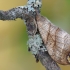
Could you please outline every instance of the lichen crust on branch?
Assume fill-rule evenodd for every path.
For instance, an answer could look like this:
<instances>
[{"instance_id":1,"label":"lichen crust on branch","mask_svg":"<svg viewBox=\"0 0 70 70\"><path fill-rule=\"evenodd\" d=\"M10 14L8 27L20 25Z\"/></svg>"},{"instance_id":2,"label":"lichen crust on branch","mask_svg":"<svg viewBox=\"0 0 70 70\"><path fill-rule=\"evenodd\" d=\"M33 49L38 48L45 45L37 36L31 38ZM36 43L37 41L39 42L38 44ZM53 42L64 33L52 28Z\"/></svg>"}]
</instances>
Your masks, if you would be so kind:
<instances>
[{"instance_id":1,"label":"lichen crust on branch","mask_svg":"<svg viewBox=\"0 0 70 70\"><path fill-rule=\"evenodd\" d=\"M42 4L42 0L28 0L27 4L30 5L34 5L32 6L37 7L41 8Z\"/></svg>"},{"instance_id":2,"label":"lichen crust on branch","mask_svg":"<svg viewBox=\"0 0 70 70\"><path fill-rule=\"evenodd\" d=\"M27 43L28 44L28 48L30 48L31 53L34 55L36 55L40 49L43 53L44 52L47 51L46 47L44 45L42 40L40 36L40 34L36 34L36 36L35 34L33 38L33 36L29 36L29 39Z\"/></svg>"},{"instance_id":3,"label":"lichen crust on branch","mask_svg":"<svg viewBox=\"0 0 70 70\"><path fill-rule=\"evenodd\" d=\"M40 12L41 4L42 6L41 0L30 0L26 3L28 4L24 6L19 6L11 9L7 11L4 11L0 10L0 20L14 20L18 18L26 19L28 16L33 16L31 17L35 16L35 11Z\"/></svg>"}]
</instances>

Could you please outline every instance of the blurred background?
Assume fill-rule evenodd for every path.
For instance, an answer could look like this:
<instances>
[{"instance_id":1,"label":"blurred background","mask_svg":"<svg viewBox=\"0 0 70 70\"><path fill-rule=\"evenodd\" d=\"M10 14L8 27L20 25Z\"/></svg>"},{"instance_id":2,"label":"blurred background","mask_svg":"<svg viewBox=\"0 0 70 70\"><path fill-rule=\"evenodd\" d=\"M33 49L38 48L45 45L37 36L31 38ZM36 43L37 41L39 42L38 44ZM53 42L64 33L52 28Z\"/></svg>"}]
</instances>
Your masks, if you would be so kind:
<instances>
[{"instance_id":1,"label":"blurred background","mask_svg":"<svg viewBox=\"0 0 70 70\"><path fill-rule=\"evenodd\" d=\"M35 59L31 53L27 51L27 44L28 36L26 30L26 26L24 25L24 21L20 19L16 19L16 21L1 21L0 19L0 70L45 70L45 69L41 64L40 62L38 63L35 62ZM47 17L51 22L63 29L69 33L70 33L70 0L42 0L43 4L42 6L41 13L42 15ZM0 0L0 10L4 10L5 11L10 9L14 7L21 6L25 5L27 1L28 0ZM70 66L68 64L67 66L59 65L60 66L62 70L70 70Z\"/></svg>"}]
</instances>

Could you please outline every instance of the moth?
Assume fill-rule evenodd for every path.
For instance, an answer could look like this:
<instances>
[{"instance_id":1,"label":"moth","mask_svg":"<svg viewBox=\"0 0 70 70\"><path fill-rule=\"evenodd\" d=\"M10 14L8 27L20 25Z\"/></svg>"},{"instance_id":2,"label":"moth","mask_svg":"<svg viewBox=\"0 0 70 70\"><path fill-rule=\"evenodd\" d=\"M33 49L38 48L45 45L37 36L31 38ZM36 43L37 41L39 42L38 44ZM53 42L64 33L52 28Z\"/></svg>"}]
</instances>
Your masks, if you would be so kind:
<instances>
[{"instance_id":1,"label":"moth","mask_svg":"<svg viewBox=\"0 0 70 70\"><path fill-rule=\"evenodd\" d=\"M40 33L42 39L44 43L44 45L45 45L48 52L52 59L58 63L63 65L67 65L70 64L69 58L70 56L70 35L62 29L61 29L50 22L47 18L40 15L39 15L35 18L37 18L37 27Z\"/></svg>"}]
</instances>

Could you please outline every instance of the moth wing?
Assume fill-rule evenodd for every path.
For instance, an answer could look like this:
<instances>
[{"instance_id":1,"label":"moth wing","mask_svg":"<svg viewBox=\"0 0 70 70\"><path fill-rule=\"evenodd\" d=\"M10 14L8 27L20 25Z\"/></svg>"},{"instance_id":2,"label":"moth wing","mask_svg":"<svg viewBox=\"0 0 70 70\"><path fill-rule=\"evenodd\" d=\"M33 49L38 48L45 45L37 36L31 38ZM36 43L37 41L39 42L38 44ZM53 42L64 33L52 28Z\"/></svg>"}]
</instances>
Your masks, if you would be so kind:
<instances>
[{"instance_id":1,"label":"moth wing","mask_svg":"<svg viewBox=\"0 0 70 70\"><path fill-rule=\"evenodd\" d=\"M40 16L37 21L38 28L43 41L45 45L47 50L48 50L48 52L51 57L52 59L53 57L53 60L61 64L67 65L65 64L70 64L67 59L67 57L70 51L70 35L66 32L58 27L52 24L47 18Z\"/></svg>"}]
</instances>

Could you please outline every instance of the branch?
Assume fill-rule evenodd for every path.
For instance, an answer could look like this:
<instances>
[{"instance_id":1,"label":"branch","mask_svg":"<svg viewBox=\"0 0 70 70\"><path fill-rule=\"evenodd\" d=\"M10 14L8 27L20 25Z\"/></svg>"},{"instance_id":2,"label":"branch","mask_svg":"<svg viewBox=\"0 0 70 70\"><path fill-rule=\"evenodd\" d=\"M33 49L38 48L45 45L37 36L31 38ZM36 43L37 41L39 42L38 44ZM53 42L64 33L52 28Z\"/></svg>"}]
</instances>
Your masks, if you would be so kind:
<instances>
[{"instance_id":1,"label":"branch","mask_svg":"<svg viewBox=\"0 0 70 70\"><path fill-rule=\"evenodd\" d=\"M43 65L44 67L45 65L46 70L60 70L59 66L55 63L57 62L53 62L55 61L50 57L51 56L47 53L44 52L48 50L46 49L41 37L40 36L39 30L38 30L37 26L36 15L41 12L40 11L42 5L42 1L40 0L28 0L27 5L23 6L21 6L11 9L7 11L4 11L0 10L0 20L14 20L18 18L20 18L24 20L25 20L27 29L29 35L29 39L28 43L29 47L28 46L29 50L30 52L31 50L31 52L35 57L37 62L39 59ZM37 56L38 54L38 58Z\"/></svg>"},{"instance_id":2,"label":"branch","mask_svg":"<svg viewBox=\"0 0 70 70\"><path fill-rule=\"evenodd\" d=\"M4 11L0 10L0 20L14 20L18 18L25 19L29 18L27 17L29 16L34 17L35 15L35 11L40 12L41 4L42 6L41 0L28 0L27 5L23 6L21 6L11 9L7 11Z\"/></svg>"},{"instance_id":3,"label":"branch","mask_svg":"<svg viewBox=\"0 0 70 70\"><path fill-rule=\"evenodd\" d=\"M31 16L34 11L33 12L29 11L28 12L28 7L26 6L20 6L15 8L14 8L7 11L4 11L0 10L0 20L14 20L18 18L25 19L29 16L26 16L31 13Z\"/></svg>"},{"instance_id":4,"label":"branch","mask_svg":"<svg viewBox=\"0 0 70 70\"><path fill-rule=\"evenodd\" d=\"M38 55L39 59L44 67L47 69L45 70L62 70L60 68L56 63L50 56L48 53L49 52L45 52L39 51Z\"/></svg>"},{"instance_id":5,"label":"branch","mask_svg":"<svg viewBox=\"0 0 70 70\"><path fill-rule=\"evenodd\" d=\"M19 8L15 8L8 10L10 11L4 11L0 10L0 20L15 20L17 18L21 18L22 14L23 9L22 11L22 9L18 7Z\"/></svg>"}]
</instances>

